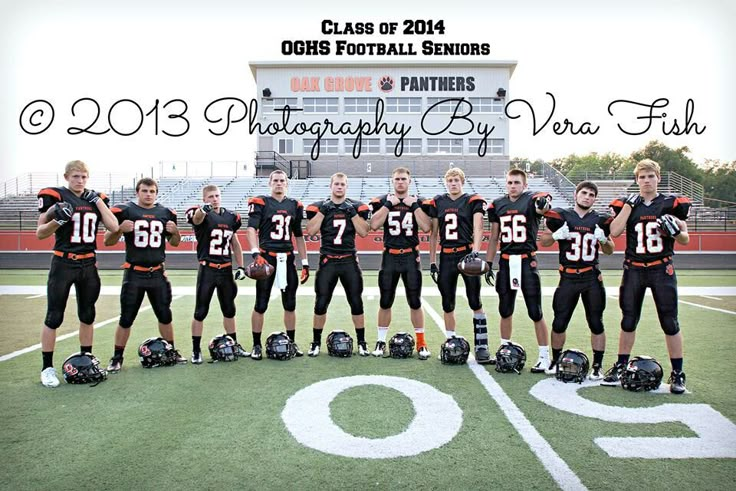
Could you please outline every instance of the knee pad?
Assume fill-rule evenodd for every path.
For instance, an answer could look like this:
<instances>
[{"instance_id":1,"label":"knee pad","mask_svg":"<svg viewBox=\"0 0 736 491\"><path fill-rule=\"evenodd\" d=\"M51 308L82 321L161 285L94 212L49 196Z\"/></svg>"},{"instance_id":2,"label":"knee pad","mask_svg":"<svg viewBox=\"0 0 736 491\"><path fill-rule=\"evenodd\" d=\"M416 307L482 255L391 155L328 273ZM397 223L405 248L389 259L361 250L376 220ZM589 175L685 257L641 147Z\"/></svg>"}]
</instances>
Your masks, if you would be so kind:
<instances>
[{"instance_id":1,"label":"knee pad","mask_svg":"<svg viewBox=\"0 0 736 491\"><path fill-rule=\"evenodd\" d=\"M447 313L453 312L455 309L455 300L454 298L450 299L444 298L442 300L442 307L444 312Z\"/></svg>"},{"instance_id":2,"label":"knee pad","mask_svg":"<svg viewBox=\"0 0 736 491\"><path fill-rule=\"evenodd\" d=\"M234 304L231 306L229 306L225 309L224 309L222 313L224 318L234 318L236 315L236 308Z\"/></svg>"},{"instance_id":3,"label":"knee pad","mask_svg":"<svg viewBox=\"0 0 736 491\"><path fill-rule=\"evenodd\" d=\"M476 311L482 309L482 302L478 299L469 299L469 306L471 310Z\"/></svg>"},{"instance_id":4,"label":"knee pad","mask_svg":"<svg viewBox=\"0 0 736 491\"><path fill-rule=\"evenodd\" d=\"M48 311L44 322L47 327L54 330L61 326L62 322L63 324L64 312L62 311Z\"/></svg>"},{"instance_id":5,"label":"knee pad","mask_svg":"<svg viewBox=\"0 0 736 491\"><path fill-rule=\"evenodd\" d=\"M134 315L132 316L125 316L121 315L119 322L120 327L125 328L127 329L131 327L134 321L135 317Z\"/></svg>"},{"instance_id":6,"label":"knee pad","mask_svg":"<svg viewBox=\"0 0 736 491\"><path fill-rule=\"evenodd\" d=\"M351 315L355 316L364 314L363 302L361 296L356 299L348 299L348 302L351 308Z\"/></svg>"},{"instance_id":7,"label":"knee pad","mask_svg":"<svg viewBox=\"0 0 736 491\"><path fill-rule=\"evenodd\" d=\"M295 296L291 296L290 298L287 298L282 301L282 305L284 310L288 312L292 312L295 311L296 307L296 300Z\"/></svg>"},{"instance_id":8,"label":"knee pad","mask_svg":"<svg viewBox=\"0 0 736 491\"><path fill-rule=\"evenodd\" d=\"M514 312L515 306L515 302L506 300L499 298L499 308L498 306L499 315L503 318L507 318L512 316Z\"/></svg>"},{"instance_id":9,"label":"knee pad","mask_svg":"<svg viewBox=\"0 0 736 491\"><path fill-rule=\"evenodd\" d=\"M597 335L601 335L604 331L604 327L602 319L598 318L599 319L590 319L588 322L589 328L592 334Z\"/></svg>"},{"instance_id":10,"label":"knee pad","mask_svg":"<svg viewBox=\"0 0 736 491\"><path fill-rule=\"evenodd\" d=\"M325 315L331 299L328 297L322 297L318 296L315 303L314 312L315 315Z\"/></svg>"},{"instance_id":11,"label":"knee pad","mask_svg":"<svg viewBox=\"0 0 736 491\"><path fill-rule=\"evenodd\" d=\"M170 308L165 308L155 312L158 322L162 324L170 324L172 321L172 312Z\"/></svg>"},{"instance_id":12,"label":"knee pad","mask_svg":"<svg viewBox=\"0 0 736 491\"><path fill-rule=\"evenodd\" d=\"M266 298L257 298L256 302L254 306L254 311L260 314L264 314L267 310L269 301L269 297L264 297Z\"/></svg>"},{"instance_id":13,"label":"knee pad","mask_svg":"<svg viewBox=\"0 0 736 491\"><path fill-rule=\"evenodd\" d=\"M410 310L417 310L421 308L421 298L418 292L407 292L407 300Z\"/></svg>"},{"instance_id":14,"label":"knee pad","mask_svg":"<svg viewBox=\"0 0 736 491\"><path fill-rule=\"evenodd\" d=\"M661 326L664 333L668 336L673 336L680 332L679 324L678 320L673 317L668 317L666 318L660 319Z\"/></svg>"},{"instance_id":15,"label":"knee pad","mask_svg":"<svg viewBox=\"0 0 736 491\"><path fill-rule=\"evenodd\" d=\"M199 322L203 322L206 318L208 314L209 307L208 305L204 305L199 307L195 309L194 316L193 316L195 320Z\"/></svg>"},{"instance_id":16,"label":"knee pad","mask_svg":"<svg viewBox=\"0 0 736 491\"><path fill-rule=\"evenodd\" d=\"M88 324L93 324L95 319L96 314L95 305L82 307L78 308L79 319L81 323Z\"/></svg>"},{"instance_id":17,"label":"knee pad","mask_svg":"<svg viewBox=\"0 0 736 491\"><path fill-rule=\"evenodd\" d=\"M386 310L391 309L395 299L395 293L381 290L380 294L380 298L379 305L380 303L380 308Z\"/></svg>"},{"instance_id":18,"label":"knee pad","mask_svg":"<svg viewBox=\"0 0 736 491\"><path fill-rule=\"evenodd\" d=\"M555 317L552 324L552 330L554 333L561 334L565 332L566 332L568 326L564 324Z\"/></svg>"},{"instance_id":19,"label":"knee pad","mask_svg":"<svg viewBox=\"0 0 736 491\"><path fill-rule=\"evenodd\" d=\"M529 317L533 322L537 322L543 319L543 313L541 305L535 304L527 307L527 312Z\"/></svg>"},{"instance_id":20,"label":"knee pad","mask_svg":"<svg viewBox=\"0 0 736 491\"><path fill-rule=\"evenodd\" d=\"M637 327L638 320L635 316L627 315L623 315L621 323L621 327L622 331L627 332L634 332Z\"/></svg>"}]
</instances>

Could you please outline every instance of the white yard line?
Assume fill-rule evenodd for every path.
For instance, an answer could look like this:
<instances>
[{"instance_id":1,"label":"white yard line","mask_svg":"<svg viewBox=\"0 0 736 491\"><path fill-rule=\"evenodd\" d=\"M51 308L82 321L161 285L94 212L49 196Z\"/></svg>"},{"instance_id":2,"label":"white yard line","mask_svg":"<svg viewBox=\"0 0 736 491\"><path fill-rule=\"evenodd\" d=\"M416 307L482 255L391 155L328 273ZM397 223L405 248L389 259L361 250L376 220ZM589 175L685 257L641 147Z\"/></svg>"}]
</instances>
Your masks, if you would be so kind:
<instances>
[{"instance_id":1,"label":"white yard line","mask_svg":"<svg viewBox=\"0 0 736 491\"><path fill-rule=\"evenodd\" d=\"M41 344L39 343L5 355L0 356L0 363L14 358L26 353L32 352L41 348ZM119 320L119 316L94 324L94 330L117 321ZM77 330L57 337L56 342L61 341L77 336L79 331ZM140 308L139 313L151 309L150 305ZM171 300L174 301L183 297L178 295Z\"/></svg>"},{"instance_id":2,"label":"white yard line","mask_svg":"<svg viewBox=\"0 0 736 491\"><path fill-rule=\"evenodd\" d=\"M498 405L506 417L561 489L566 490L582 490L587 489L580 479L554 450L551 446L541 435L501 387L482 366L477 363L471 353L467 363L470 369L491 397ZM423 297L422 305L439 329L444 335L444 321Z\"/></svg>"},{"instance_id":3,"label":"white yard line","mask_svg":"<svg viewBox=\"0 0 736 491\"><path fill-rule=\"evenodd\" d=\"M711 296L705 295L701 295L702 298L705 298L714 300L718 301L722 301L722 298Z\"/></svg>"},{"instance_id":4,"label":"white yard line","mask_svg":"<svg viewBox=\"0 0 736 491\"><path fill-rule=\"evenodd\" d=\"M704 309L715 311L728 314L735 315L736 315L736 312L703 305L686 301L682 300L679 300L679 304L680 303L697 307Z\"/></svg>"}]
</instances>

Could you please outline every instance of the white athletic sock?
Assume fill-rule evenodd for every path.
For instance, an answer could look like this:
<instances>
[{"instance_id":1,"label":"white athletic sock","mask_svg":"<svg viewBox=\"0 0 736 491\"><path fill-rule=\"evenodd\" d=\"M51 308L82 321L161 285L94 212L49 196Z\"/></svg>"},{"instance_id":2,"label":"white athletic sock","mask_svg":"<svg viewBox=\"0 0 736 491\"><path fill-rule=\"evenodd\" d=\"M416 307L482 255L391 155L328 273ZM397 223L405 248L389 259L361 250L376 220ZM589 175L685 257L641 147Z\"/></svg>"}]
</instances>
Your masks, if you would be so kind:
<instances>
[{"instance_id":1,"label":"white athletic sock","mask_svg":"<svg viewBox=\"0 0 736 491\"><path fill-rule=\"evenodd\" d=\"M387 342L386 341L387 333L389 328L387 327L378 327L377 330L377 341Z\"/></svg>"}]
</instances>

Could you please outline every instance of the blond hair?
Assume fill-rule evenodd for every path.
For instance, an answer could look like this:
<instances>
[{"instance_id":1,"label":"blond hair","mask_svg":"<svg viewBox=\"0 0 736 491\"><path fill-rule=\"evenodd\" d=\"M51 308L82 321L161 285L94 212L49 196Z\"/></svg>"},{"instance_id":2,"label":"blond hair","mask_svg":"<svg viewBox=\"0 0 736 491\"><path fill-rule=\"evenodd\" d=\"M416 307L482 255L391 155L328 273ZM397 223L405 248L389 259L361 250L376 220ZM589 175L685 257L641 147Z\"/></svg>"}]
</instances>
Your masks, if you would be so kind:
<instances>
[{"instance_id":1,"label":"blond hair","mask_svg":"<svg viewBox=\"0 0 736 491\"><path fill-rule=\"evenodd\" d=\"M210 184L203 187L202 192L203 198L206 198L207 193L212 191L219 190L219 189L218 185Z\"/></svg>"},{"instance_id":2,"label":"blond hair","mask_svg":"<svg viewBox=\"0 0 736 491\"><path fill-rule=\"evenodd\" d=\"M444 179L446 181L451 177L458 177L460 178L462 183L465 183L465 175L461 168L452 167L445 172Z\"/></svg>"},{"instance_id":3,"label":"blond hair","mask_svg":"<svg viewBox=\"0 0 736 491\"><path fill-rule=\"evenodd\" d=\"M645 171L651 171L655 172L655 173L658 178L661 177L660 172L660 165L656 162L650 159L645 159L638 162L634 170L634 175L638 178L640 172Z\"/></svg>"},{"instance_id":4,"label":"blond hair","mask_svg":"<svg viewBox=\"0 0 736 491\"><path fill-rule=\"evenodd\" d=\"M395 174L404 173L408 175L409 176L411 176L411 173L409 169L405 167L398 167L393 170L391 175L394 176Z\"/></svg>"},{"instance_id":5,"label":"blond hair","mask_svg":"<svg viewBox=\"0 0 736 491\"><path fill-rule=\"evenodd\" d=\"M341 172L336 172L338 173L335 173L331 176L330 185L332 184L335 178L344 178L347 185L348 178L347 175Z\"/></svg>"},{"instance_id":6,"label":"blond hair","mask_svg":"<svg viewBox=\"0 0 736 491\"><path fill-rule=\"evenodd\" d=\"M77 171L87 173L89 177L89 170L86 164L79 160L74 160L66 163L65 169L64 176L68 176L70 174L74 171Z\"/></svg>"},{"instance_id":7,"label":"blond hair","mask_svg":"<svg viewBox=\"0 0 736 491\"><path fill-rule=\"evenodd\" d=\"M287 176L285 171L276 169L278 170L276 170L272 171L269 176L269 185L272 181L272 177L276 174L283 174L285 178L287 184L288 186L289 181L288 176Z\"/></svg>"}]
</instances>

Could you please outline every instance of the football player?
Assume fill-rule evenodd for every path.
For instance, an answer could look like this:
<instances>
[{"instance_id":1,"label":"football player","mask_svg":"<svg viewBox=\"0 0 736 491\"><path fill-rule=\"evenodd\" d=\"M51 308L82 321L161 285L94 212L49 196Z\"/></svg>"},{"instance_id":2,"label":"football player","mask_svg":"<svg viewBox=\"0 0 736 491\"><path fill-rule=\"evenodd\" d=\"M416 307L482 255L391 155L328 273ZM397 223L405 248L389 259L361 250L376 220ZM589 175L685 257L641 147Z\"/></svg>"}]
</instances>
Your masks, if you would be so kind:
<instances>
[{"instance_id":1,"label":"football player","mask_svg":"<svg viewBox=\"0 0 736 491\"><path fill-rule=\"evenodd\" d=\"M591 344L593 352L593 364L589 380L599 380L603 378L602 365L606 342L603 320L603 313L606 302L606 294L601 273L598 267L598 249L608 256L614 252L614 243L610 236L610 225L612 218L606 214L601 214L592 209L596 201L598 188L594 182L584 181L577 185L574 197L575 207L568 209L556 208L544 213L547 229L541 236L541 244L546 247L557 241L559 249L560 279L553 298L554 319L552 325L551 345L552 349L552 362L546 373L551 375L555 373L555 365L564 348L567 326L581 297L588 325L591 332Z\"/></svg>"},{"instance_id":2,"label":"football player","mask_svg":"<svg viewBox=\"0 0 736 491\"><path fill-rule=\"evenodd\" d=\"M125 257L123 281L120 296L121 312L114 338L114 352L107 369L109 373L119 372L122 366L125 348L130 335L130 329L138 313L144 297L147 293L153 311L157 319L160 335L174 347L174 332L171 307L172 297L171 286L164 269L166 241L175 247L181 243L181 237L176 222L176 212L157 203L158 186L155 180L148 178L141 178L136 185L137 200L113 206L112 210L119 224L119 229L115 231L108 230L105 234L105 246L114 246L123 234L125 242ZM177 363L186 363L186 359L175 350Z\"/></svg>"},{"instance_id":3,"label":"football player","mask_svg":"<svg viewBox=\"0 0 736 491\"><path fill-rule=\"evenodd\" d=\"M626 244L624 270L619 295L619 304L622 311L621 331L619 339L618 360L606 374L602 385L619 385L621 374L628 362L635 340L635 333L640 317L645 291L650 287L661 326L664 333L672 367L669 383L671 393L684 394L686 378L683 369L683 342L678 319L678 301L677 280L673 262L674 244L688 245L689 239L686 222L692 204L687 197L660 194L657 189L660 178L660 165L656 162L645 158L636 165L634 173L640 192L612 201L611 212L615 217L611 225L611 236L616 237L626 231Z\"/></svg>"},{"instance_id":4,"label":"football player","mask_svg":"<svg viewBox=\"0 0 736 491\"><path fill-rule=\"evenodd\" d=\"M486 201L478 195L464 193L465 174L461 169L453 167L445 173L444 179L447 192L425 202L425 208L431 220L430 251L430 272L432 280L438 285L441 294L446 336L451 337L456 331L455 307L457 283L459 274L458 264L470 255L478 257L483 238L483 219L486 208ZM491 363L491 355L488 346L487 321L480 297L481 289L480 277L463 275L468 303L473 313L475 356L477 362L482 364ZM438 266L436 257L438 238L441 250Z\"/></svg>"},{"instance_id":5,"label":"football player","mask_svg":"<svg viewBox=\"0 0 736 491\"><path fill-rule=\"evenodd\" d=\"M204 321L208 314L213 295L216 290L222 316L225 333L237 343L234 348L239 356L245 357L249 355L237 341L236 322L235 324L237 287L235 279L242 280L245 276L242 248L237 233L241 226L241 216L221 206L221 195L219 187L213 184L204 186L202 190L203 204L188 209L186 213L187 221L191 223L197 240L197 258L200 264L197 276L195 309L191 325L192 345L192 364L199 364L203 362L201 343ZM237 266L234 279L233 274L233 261Z\"/></svg>"},{"instance_id":6,"label":"football player","mask_svg":"<svg viewBox=\"0 0 736 491\"><path fill-rule=\"evenodd\" d=\"M501 345L511 340L512 330L512 317L514 310L517 290L522 290L529 318L533 321L539 350L538 360L531 369L531 373L544 373L550 366L547 325L543 317L540 277L537 268L536 254L537 246L537 235L542 215L551 208L551 196L547 193L533 193L527 190L527 175L522 169L512 169L506 174L506 195L494 200L488 208L488 218L491 225L491 234L487 257L490 267L497 252L497 245L500 239L500 257L498 274L495 280L495 287L499 297ZM493 274L491 268L486 275L487 284L492 284Z\"/></svg>"},{"instance_id":7,"label":"football player","mask_svg":"<svg viewBox=\"0 0 736 491\"><path fill-rule=\"evenodd\" d=\"M368 216L368 206L360 202L346 197L348 178L344 173L339 172L331 175L330 188L331 193L328 199L316 202L307 207L307 233L311 235L320 234L321 238L319 268L316 274L315 285L316 295L313 324L313 340L307 355L314 357L319 355L322 331L326 322L326 313L336 286L339 280L345 290L350 307L357 338L360 356L370 355L365 338L364 308L362 300L363 284L362 273L356 256L355 237L356 233L363 238L369 233Z\"/></svg>"},{"instance_id":8,"label":"football player","mask_svg":"<svg viewBox=\"0 0 736 491\"><path fill-rule=\"evenodd\" d=\"M267 310L271 291L275 281L281 292L285 330L291 341L295 342L296 319L295 314L297 289L299 282L304 283L309 279L309 267L305 241L302 230L303 206L298 200L287 197L288 187L288 176L283 171L277 170L270 173L269 182L271 195L254 197L249 200L249 218L246 233L255 263L267 262L274 266L275 272L267 278L256 282L256 301L251 317L253 344L251 358L259 361L262 357L262 345L261 336L264 323L264 314ZM294 253L294 240L301 260L301 279L297 275ZM304 356L296 345L296 356Z\"/></svg>"},{"instance_id":9,"label":"football player","mask_svg":"<svg viewBox=\"0 0 736 491\"><path fill-rule=\"evenodd\" d=\"M418 231L429 232L431 227L431 220L421 208L422 199L409 193L411 178L409 168L399 167L392 172L394 192L374 198L370 203L372 215L370 222L371 231L383 228L384 250L378 280L380 295L380 304L378 314L378 340L372 355L377 356L384 356L388 329L392 318L392 308L399 279L403 280L407 301L410 308L410 318L414 328L419 360L427 360L430 355L425 339L424 326L424 315L421 305L421 295L422 279Z\"/></svg>"},{"instance_id":10,"label":"football player","mask_svg":"<svg viewBox=\"0 0 736 491\"><path fill-rule=\"evenodd\" d=\"M94 333L95 304L99 296L101 285L95 256L98 225L101 219L108 230L114 231L118 229L117 221L108 207L106 195L85 188L90 174L87 166L83 161L76 160L68 163L65 168L64 177L67 182L67 187L54 187L41 189L38 194L39 215L36 234L39 241L55 235L54 254L49 272L47 287L47 311L41 335L42 366L41 383L47 387L58 387L59 381L53 363L57 329L62 323L71 286L75 286L78 307L80 351L91 353Z\"/></svg>"}]
</instances>

